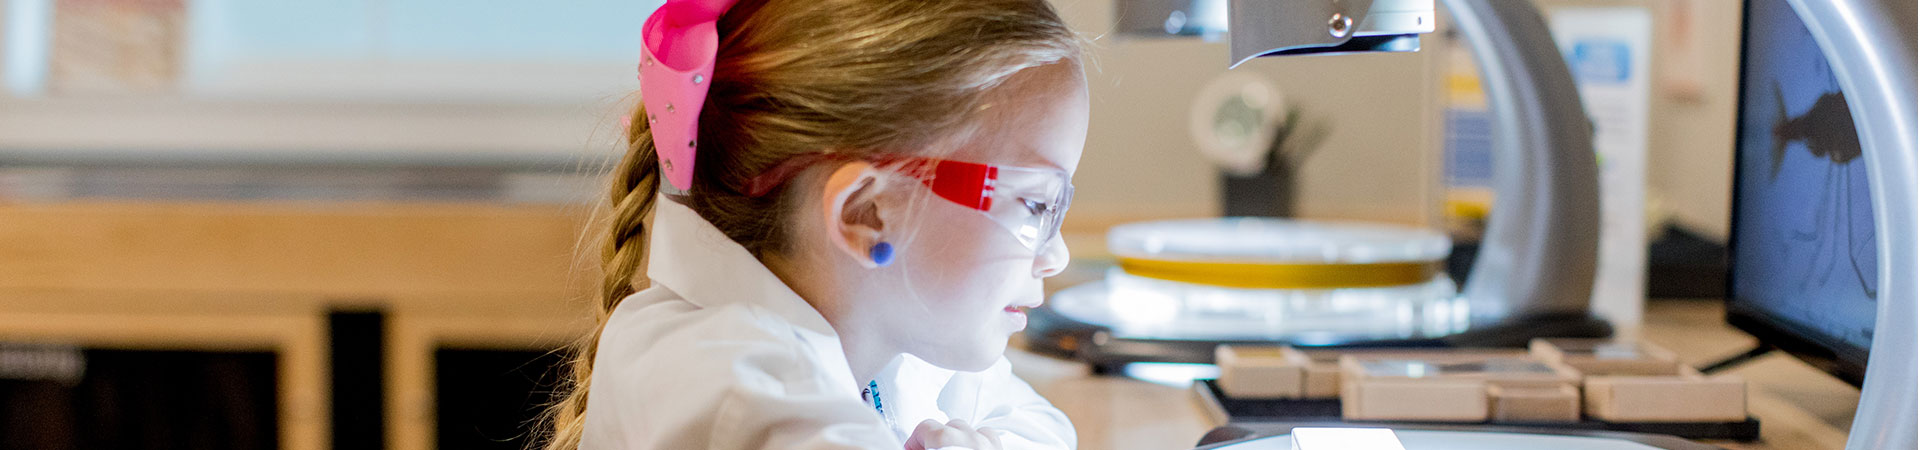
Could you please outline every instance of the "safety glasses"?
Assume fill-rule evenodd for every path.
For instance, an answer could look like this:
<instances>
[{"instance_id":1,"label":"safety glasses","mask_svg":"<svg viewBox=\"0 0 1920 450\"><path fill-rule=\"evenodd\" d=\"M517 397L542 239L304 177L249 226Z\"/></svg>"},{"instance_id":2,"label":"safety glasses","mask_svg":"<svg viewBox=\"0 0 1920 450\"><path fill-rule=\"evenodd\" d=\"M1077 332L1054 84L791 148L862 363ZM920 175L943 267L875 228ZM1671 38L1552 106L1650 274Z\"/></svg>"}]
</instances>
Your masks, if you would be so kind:
<instances>
[{"instance_id":1,"label":"safety glasses","mask_svg":"<svg viewBox=\"0 0 1920 450\"><path fill-rule=\"evenodd\" d=\"M1074 189L1066 172L1054 169L993 165L940 159L883 155L858 158L836 153L814 153L790 159L752 180L746 194L757 197L764 195L805 167L824 161L864 160L889 173L915 180L946 201L979 212L1011 233L1020 242L1033 251L1036 259L1044 254L1052 240L1058 237L1062 220L1070 204Z\"/></svg>"}]
</instances>

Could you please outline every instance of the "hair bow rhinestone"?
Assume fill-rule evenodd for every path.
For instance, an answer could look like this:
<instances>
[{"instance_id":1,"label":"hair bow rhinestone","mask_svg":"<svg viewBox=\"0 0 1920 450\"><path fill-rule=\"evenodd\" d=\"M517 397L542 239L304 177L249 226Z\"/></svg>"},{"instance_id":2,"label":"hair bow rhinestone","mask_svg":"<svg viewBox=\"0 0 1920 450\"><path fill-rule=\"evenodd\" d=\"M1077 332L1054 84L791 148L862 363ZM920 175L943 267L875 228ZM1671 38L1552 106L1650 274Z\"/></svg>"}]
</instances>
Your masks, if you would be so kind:
<instances>
[{"instance_id":1,"label":"hair bow rhinestone","mask_svg":"<svg viewBox=\"0 0 1920 450\"><path fill-rule=\"evenodd\" d=\"M642 99L663 173L670 186L682 193L690 188L698 141L698 118L706 97L718 49L717 21L737 0L670 0L649 16L643 27L643 46L639 72Z\"/></svg>"}]
</instances>

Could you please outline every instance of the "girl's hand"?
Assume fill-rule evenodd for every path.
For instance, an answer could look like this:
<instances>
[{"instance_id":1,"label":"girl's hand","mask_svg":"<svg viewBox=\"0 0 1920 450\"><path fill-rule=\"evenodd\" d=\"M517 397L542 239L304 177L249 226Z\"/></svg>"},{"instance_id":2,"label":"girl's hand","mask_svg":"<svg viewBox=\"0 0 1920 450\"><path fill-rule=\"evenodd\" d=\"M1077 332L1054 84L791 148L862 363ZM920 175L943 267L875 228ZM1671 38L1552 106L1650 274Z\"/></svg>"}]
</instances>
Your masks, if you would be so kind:
<instances>
[{"instance_id":1,"label":"girl's hand","mask_svg":"<svg viewBox=\"0 0 1920 450\"><path fill-rule=\"evenodd\" d=\"M955 420L942 424L934 420L930 419L920 423L905 443L905 450L933 450L945 448L962 448L974 450L1001 450L1002 446L997 432L990 428L984 427L976 429L963 420Z\"/></svg>"}]
</instances>

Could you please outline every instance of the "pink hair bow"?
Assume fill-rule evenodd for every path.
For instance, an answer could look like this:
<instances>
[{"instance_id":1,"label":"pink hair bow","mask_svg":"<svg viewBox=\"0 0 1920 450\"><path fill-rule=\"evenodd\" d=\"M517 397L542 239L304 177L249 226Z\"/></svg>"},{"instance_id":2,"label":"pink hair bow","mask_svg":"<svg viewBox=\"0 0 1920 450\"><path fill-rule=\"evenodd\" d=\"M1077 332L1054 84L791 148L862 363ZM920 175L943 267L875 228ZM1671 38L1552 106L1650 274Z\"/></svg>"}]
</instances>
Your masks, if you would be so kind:
<instances>
[{"instance_id":1,"label":"pink hair bow","mask_svg":"<svg viewBox=\"0 0 1920 450\"><path fill-rule=\"evenodd\" d=\"M690 188L695 158L698 118L706 97L718 49L717 20L738 0L669 0L649 17L643 27L643 53L639 68L642 100L647 110L647 119L665 178L673 188L683 192Z\"/></svg>"}]
</instances>

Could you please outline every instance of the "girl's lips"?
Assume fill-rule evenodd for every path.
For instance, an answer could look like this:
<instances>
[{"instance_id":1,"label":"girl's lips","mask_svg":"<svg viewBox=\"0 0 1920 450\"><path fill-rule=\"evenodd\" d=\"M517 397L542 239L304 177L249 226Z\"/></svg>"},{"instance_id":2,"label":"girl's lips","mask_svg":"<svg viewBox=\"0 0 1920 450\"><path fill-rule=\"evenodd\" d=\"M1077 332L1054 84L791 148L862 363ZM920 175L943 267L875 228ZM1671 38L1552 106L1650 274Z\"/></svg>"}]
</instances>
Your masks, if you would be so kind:
<instances>
[{"instance_id":1,"label":"girl's lips","mask_svg":"<svg viewBox=\"0 0 1920 450\"><path fill-rule=\"evenodd\" d=\"M1027 314L1024 307L1018 307L1010 306L1003 309L1013 331L1018 331L1022 330L1026 327L1028 320Z\"/></svg>"}]
</instances>

